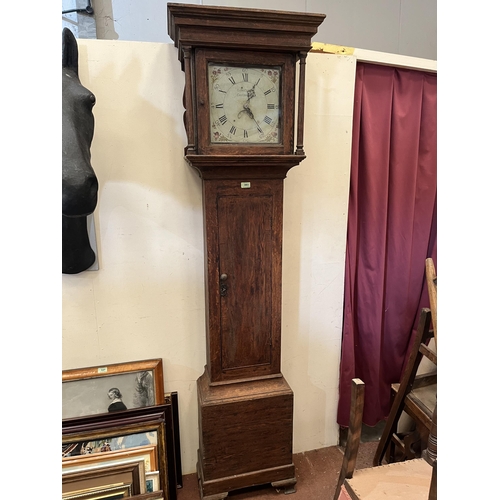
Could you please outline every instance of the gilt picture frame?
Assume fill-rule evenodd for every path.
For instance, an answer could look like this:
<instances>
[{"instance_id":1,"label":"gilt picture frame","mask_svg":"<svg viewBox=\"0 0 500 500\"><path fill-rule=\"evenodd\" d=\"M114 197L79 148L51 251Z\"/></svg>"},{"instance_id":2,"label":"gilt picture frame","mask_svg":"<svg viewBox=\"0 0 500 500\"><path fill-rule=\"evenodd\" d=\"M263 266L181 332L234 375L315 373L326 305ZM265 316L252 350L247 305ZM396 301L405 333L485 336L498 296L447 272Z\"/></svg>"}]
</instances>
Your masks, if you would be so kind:
<instances>
[{"instance_id":1,"label":"gilt picture frame","mask_svg":"<svg viewBox=\"0 0 500 500\"><path fill-rule=\"evenodd\" d=\"M161 490L158 491L139 495L135 495L130 499L133 500L165 500L164 492Z\"/></svg>"},{"instance_id":2,"label":"gilt picture frame","mask_svg":"<svg viewBox=\"0 0 500 500\"><path fill-rule=\"evenodd\" d=\"M130 494L131 489L130 485L123 484L117 483L119 484L112 484L101 487L91 488L62 494L62 500L118 500L126 498L134 498L137 496ZM136 495L140 497L141 495Z\"/></svg>"},{"instance_id":3,"label":"gilt picture frame","mask_svg":"<svg viewBox=\"0 0 500 500\"><path fill-rule=\"evenodd\" d=\"M89 469L97 467L101 465L114 463L121 460L135 459L144 461L146 473L158 470L157 459L157 447L154 445L142 445L144 446L131 447L103 453L97 453L63 456L62 461L62 467L63 473L66 471L73 471Z\"/></svg>"},{"instance_id":4,"label":"gilt picture frame","mask_svg":"<svg viewBox=\"0 0 500 500\"><path fill-rule=\"evenodd\" d=\"M161 404L164 402L163 364L161 358L72 369L62 371L62 419L72 418Z\"/></svg>"}]
</instances>

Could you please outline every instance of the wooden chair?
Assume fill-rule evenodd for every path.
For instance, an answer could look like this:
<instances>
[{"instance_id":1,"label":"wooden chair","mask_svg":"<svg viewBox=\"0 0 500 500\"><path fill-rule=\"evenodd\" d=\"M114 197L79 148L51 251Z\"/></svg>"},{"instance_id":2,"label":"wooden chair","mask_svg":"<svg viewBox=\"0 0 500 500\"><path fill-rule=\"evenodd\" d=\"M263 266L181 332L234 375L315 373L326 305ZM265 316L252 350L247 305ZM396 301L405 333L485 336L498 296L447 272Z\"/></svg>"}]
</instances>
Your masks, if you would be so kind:
<instances>
[{"instance_id":1,"label":"wooden chair","mask_svg":"<svg viewBox=\"0 0 500 500\"><path fill-rule=\"evenodd\" d=\"M374 466L382 465L383 459L388 463L420 457L427 445L431 428L434 409L436 405L437 383L437 375L436 371L417 375L417 371L424 356L437 366L437 353L428 347L428 341L434 336L434 332L431 328L431 311L424 307L421 312L417 331L409 358L400 383L391 385L393 403L375 454L373 462ZM398 424L404 411L415 423L416 428L414 432L405 434L398 433Z\"/></svg>"},{"instance_id":2,"label":"wooden chair","mask_svg":"<svg viewBox=\"0 0 500 500\"><path fill-rule=\"evenodd\" d=\"M426 268L426 278L430 303L435 343L437 351L437 277L433 260L432 258L427 258L425 262Z\"/></svg>"},{"instance_id":3,"label":"wooden chair","mask_svg":"<svg viewBox=\"0 0 500 500\"><path fill-rule=\"evenodd\" d=\"M432 434L436 444L434 448L435 456L427 453L425 457L358 470L354 474L361 433L364 402L364 383L359 379L353 379L351 390L350 420L346 446L343 462L333 500L338 500L342 494L342 499L363 500L436 500L437 496L437 411L435 411L435 419Z\"/></svg>"}]
</instances>

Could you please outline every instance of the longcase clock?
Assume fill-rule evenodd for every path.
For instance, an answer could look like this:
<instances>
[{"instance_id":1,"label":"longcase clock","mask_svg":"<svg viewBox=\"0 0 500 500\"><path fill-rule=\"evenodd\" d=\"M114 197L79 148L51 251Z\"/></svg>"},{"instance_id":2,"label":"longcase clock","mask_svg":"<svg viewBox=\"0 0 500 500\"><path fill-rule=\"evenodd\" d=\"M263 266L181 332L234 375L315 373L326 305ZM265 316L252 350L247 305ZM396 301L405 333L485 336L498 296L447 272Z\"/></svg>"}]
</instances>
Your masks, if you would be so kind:
<instances>
[{"instance_id":1,"label":"longcase clock","mask_svg":"<svg viewBox=\"0 0 500 500\"><path fill-rule=\"evenodd\" d=\"M197 468L201 498L205 500L224 499L231 490L268 483L293 493L296 480L292 454L293 416L293 392L281 372L281 313L283 185L289 169L299 164L305 157L303 141L305 76L305 62L312 38L325 16L317 14L168 3L168 31L178 50L181 67L185 74L184 117L187 139L185 158L199 173L202 180L205 242L205 281L207 364L197 383L198 399L199 444Z\"/></svg>"}]
</instances>

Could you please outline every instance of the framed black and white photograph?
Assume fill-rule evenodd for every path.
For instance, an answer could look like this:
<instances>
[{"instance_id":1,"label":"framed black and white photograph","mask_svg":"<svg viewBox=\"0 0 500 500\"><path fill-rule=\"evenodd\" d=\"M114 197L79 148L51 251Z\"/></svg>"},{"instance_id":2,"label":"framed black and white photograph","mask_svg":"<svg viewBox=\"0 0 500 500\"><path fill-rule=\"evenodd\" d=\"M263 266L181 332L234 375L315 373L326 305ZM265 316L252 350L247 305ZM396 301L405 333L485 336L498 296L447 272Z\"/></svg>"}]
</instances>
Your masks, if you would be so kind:
<instances>
[{"instance_id":1,"label":"framed black and white photograph","mask_svg":"<svg viewBox=\"0 0 500 500\"><path fill-rule=\"evenodd\" d=\"M62 371L62 419L112 412L161 404L164 402L163 368L161 358L114 364L81 368Z\"/></svg>"}]
</instances>

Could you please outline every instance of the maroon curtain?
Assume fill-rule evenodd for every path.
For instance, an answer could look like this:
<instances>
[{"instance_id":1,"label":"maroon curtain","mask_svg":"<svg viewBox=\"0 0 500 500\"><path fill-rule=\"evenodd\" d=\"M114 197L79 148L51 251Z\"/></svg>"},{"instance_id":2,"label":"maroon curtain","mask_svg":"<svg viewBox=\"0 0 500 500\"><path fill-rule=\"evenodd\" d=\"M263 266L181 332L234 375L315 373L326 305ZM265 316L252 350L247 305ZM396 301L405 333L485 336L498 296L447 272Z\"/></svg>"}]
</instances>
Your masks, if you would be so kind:
<instances>
[{"instance_id":1,"label":"maroon curtain","mask_svg":"<svg viewBox=\"0 0 500 500\"><path fill-rule=\"evenodd\" d=\"M421 307L429 307L425 275L425 259L432 256L437 270L436 239L436 162L437 137L436 98L437 76L430 73L362 63L358 63L355 91L351 177L348 218L343 334L340 370L340 393L337 422L342 426L349 425L350 383L352 378L359 377L366 383L363 423L374 426L390 412L390 384L400 380Z\"/></svg>"}]
</instances>

